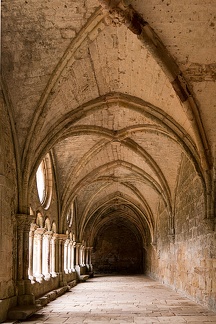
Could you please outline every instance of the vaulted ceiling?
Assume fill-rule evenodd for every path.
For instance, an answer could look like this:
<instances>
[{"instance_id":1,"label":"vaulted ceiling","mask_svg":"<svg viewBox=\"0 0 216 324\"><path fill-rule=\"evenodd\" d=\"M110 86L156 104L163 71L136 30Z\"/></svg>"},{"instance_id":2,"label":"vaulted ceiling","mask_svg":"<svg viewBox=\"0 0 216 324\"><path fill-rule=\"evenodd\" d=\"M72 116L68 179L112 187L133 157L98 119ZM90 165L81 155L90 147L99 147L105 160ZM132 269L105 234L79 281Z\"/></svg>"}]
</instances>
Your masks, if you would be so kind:
<instances>
[{"instance_id":1,"label":"vaulted ceiling","mask_svg":"<svg viewBox=\"0 0 216 324\"><path fill-rule=\"evenodd\" d=\"M211 169L216 141L216 2L211 0L181 1L175 0L129 1L67 0L63 1L18 0L14 1L2 1L2 70L3 86L14 127L14 135L20 167L20 183L28 184L34 177L39 163L45 154L51 150L54 159L62 213L64 218L72 201L76 200L80 232L90 223L93 227L103 223L104 215L116 215L116 207L119 217L126 217L141 230L148 227L151 233L155 225L159 201L163 202L171 213L182 155L186 155L206 182L206 171Z\"/></svg>"}]
</instances>

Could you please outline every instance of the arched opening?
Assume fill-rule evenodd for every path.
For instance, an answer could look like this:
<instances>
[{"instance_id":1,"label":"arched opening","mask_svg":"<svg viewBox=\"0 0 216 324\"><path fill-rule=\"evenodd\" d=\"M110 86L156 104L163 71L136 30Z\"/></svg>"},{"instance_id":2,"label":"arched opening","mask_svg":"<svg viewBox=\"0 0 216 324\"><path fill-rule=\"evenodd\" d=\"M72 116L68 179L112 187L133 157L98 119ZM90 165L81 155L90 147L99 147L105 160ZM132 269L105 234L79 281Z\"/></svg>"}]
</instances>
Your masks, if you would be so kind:
<instances>
[{"instance_id":1,"label":"arched opening","mask_svg":"<svg viewBox=\"0 0 216 324\"><path fill-rule=\"evenodd\" d=\"M143 244L142 239L138 231L133 224L122 220L120 217L116 217L116 218L109 221L100 229L94 242L92 259L93 259L95 273L112 274L140 274L144 272L144 265L145 263L143 249Z\"/></svg>"}]
</instances>

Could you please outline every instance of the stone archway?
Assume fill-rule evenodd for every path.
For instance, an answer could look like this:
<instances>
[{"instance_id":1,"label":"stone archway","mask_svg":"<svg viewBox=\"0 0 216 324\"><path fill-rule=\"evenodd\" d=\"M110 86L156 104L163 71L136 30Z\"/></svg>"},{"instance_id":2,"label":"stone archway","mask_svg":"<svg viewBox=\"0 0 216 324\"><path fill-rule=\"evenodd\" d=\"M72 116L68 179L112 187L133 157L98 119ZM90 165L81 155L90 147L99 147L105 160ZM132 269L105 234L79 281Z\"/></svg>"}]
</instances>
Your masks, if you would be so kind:
<instances>
[{"instance_id":1,"label":"stone archway","mask_svg":"<svg viewBox=\"0 0 216 324\"><path fill-rule=\"evenodd\" d=\"M104 225L100 230L95 240L93 250L93 255L94 269L96 273L119 274L134 274L143 273L143 249L142 240L138 232L133 228L126 222L122 223L122 219L117 219L111 221Z\"/></svg>"}]
</instances>

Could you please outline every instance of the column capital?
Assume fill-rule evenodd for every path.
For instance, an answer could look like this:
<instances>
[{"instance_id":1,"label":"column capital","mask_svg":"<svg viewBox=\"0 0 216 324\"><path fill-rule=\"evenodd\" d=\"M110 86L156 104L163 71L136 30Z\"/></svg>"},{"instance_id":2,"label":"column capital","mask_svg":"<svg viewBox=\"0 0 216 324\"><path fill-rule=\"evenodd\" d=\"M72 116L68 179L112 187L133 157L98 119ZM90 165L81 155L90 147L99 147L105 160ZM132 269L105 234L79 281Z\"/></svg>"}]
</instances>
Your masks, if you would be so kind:
<instances>
[{"instance_id":1,"label":"column capital","mask_svg":"<svg viewBox=\"0 0 216 324\"><path fill-rule=\"evenodd\" d=\"M62 240L64 241L68 239L68 235L66 234L55 234L56 237L59 241Z\"/></svg>"},{"instance_id":2,"label":"column capital","mask_svg":"<svg viewBox=\"0 0 216 324\"><path fill-rule=\"evenodd\" d=\"M50 237L54 234L53 233L52 231L45 231L45 233L44 234L49 237Z\"/></svg>"},{"instance_id":3,"label":"column capital","mask_svg":"<svg viewBox=\"0 0 216 324\"><path fill-rule=\"evenodd\" d=\"M43 228L37 228L35 232L35 234L43 235L45 233L45 229Z\"/></svg>"},{"instance_id":4,"label":"column capital","mask_svg":"<svg viewBox=\"0 0 216 324\"><path fill-rule=\"evenodd\" d=\"M16 216L17 226L18 230L22 230L24 231L28 230L29 232L31 224L34 223L35 219L36 218L32 215L26 214L16 214Z\"/></svg>"}]
</instances>

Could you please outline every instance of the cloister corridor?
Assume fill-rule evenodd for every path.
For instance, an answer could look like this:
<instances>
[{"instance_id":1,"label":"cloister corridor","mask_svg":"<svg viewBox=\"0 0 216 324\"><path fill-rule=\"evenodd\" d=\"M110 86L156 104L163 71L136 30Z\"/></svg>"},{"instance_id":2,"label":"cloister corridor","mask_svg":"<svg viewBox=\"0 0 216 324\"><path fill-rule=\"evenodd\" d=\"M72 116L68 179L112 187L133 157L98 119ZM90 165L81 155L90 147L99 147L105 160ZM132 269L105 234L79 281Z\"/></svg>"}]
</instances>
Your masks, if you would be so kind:
<instances>
[{"instance_id":1,"label":"cloister corridor","mask_svg":"<svg viewBox=\"0 0 216 324\"><path fill-rule=\"evenodd\" d=\"M216 0L1 0L0 89L0 323L11 321L36 324L87 323L94 321L106 323L215 323L216 301Z\"/></svg>"},{"instance_id":2,"label":"cloister corridor","mask_svg":"<svg viewBox=\"0 0 216 324\"><path fill-rule=\"evenodd\" d=\"M102 324L122 324L126 323L130 324L134 323L139 324L162 324L205 324L216 323L216 314L201 306L196 304L185 297L173 291L169 288L149 278L142 275L126 276L104 276L100 275L76 286L56 300L51 302L37 313L25 321L18 321L15 323L32 324L89 324L93 323Z\"/></svg>"}]
</instances>

